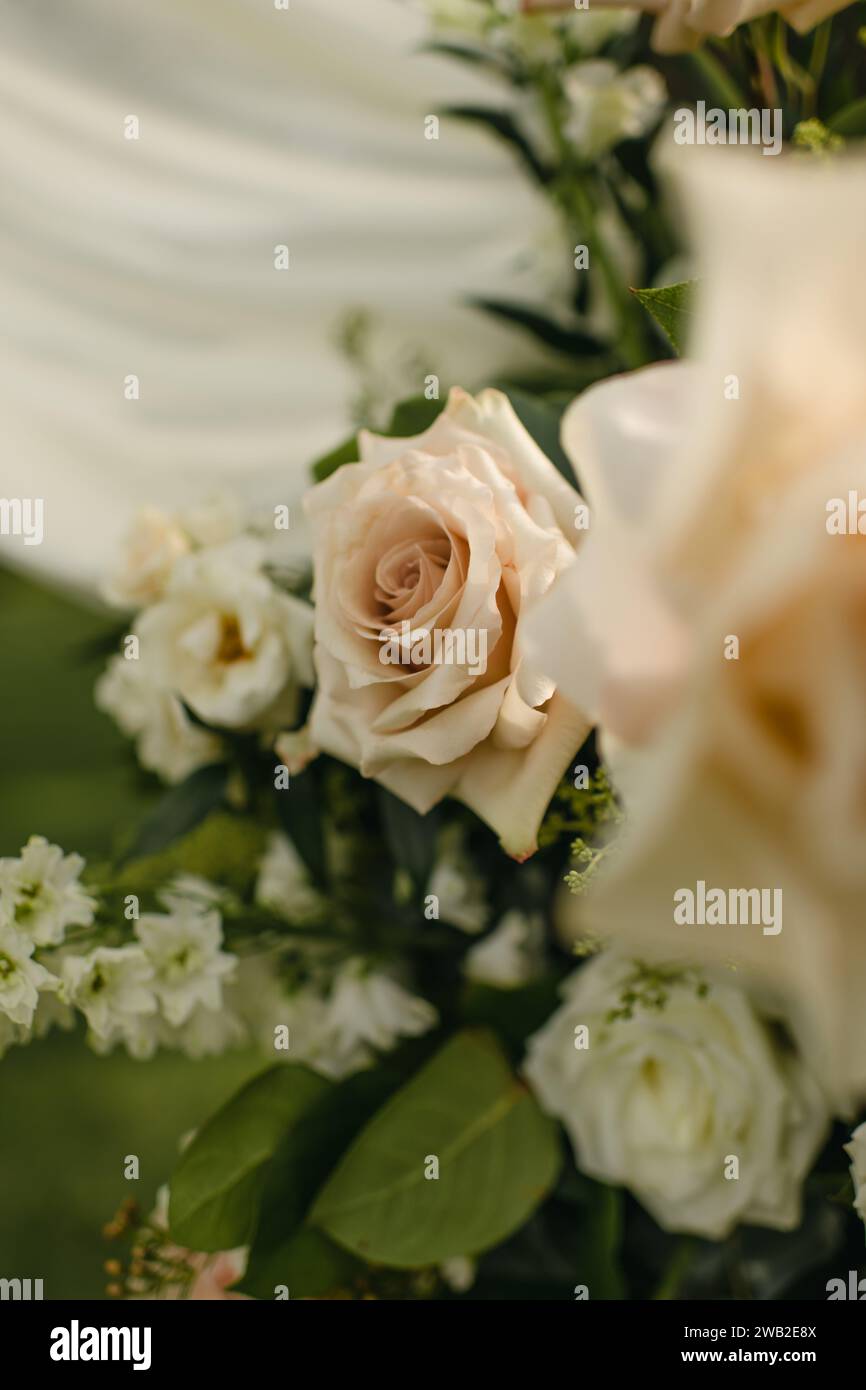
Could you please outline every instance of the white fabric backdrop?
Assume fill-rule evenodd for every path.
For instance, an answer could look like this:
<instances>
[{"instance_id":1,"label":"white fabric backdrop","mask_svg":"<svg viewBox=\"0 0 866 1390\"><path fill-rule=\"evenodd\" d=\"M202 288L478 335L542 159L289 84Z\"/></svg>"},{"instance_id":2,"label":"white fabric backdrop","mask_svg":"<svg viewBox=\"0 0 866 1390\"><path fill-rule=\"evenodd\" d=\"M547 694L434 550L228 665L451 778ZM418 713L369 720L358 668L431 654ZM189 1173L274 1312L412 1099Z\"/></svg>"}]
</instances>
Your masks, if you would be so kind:
<instances>
[{"instance_id":1,"label":"white fabric backdrop","mask_svg":"<svg viewBox=\"0 0 866 1390\"><path fill-rule=\"evenodd\" d=\"M259 501L295 501L309 460L348 432L347 404L358 384L333 339L346 308L365 306L379 318L381 341L420 350L447 381L477 382L490 372L539 360L527 339L457 302L465 292L488 292L537 301L569 264L547 207L493 136L444 121L438 142L423 139L423 116L450 101L496 98L489 80L451 61L416 52L427 31L422 15L396 0L295 0L286 13L267 0L0 0L3 40L0 52L0 431L3 439L0 496L45 497L45 542L31 548L4 537L0 555L92 592L114 552L130 513L139 503L184 504L232 483ZM125 401L122 382L129 372L140 377L141 400ZM290 246L291 270L274 271L274 245ZM124 116L140 118L140 140L124 139Z\"/></svg>"}]
</instances>

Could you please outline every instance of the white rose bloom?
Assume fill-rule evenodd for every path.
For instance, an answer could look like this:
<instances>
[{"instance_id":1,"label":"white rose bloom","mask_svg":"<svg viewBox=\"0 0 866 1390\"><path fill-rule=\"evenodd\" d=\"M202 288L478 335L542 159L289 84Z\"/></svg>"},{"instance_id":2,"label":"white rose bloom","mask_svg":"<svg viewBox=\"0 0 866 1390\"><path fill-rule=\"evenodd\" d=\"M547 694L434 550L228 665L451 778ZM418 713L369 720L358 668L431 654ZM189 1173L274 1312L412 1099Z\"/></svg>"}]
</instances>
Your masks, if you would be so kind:
<instances>
[{"instance_id":1,"label":"white rose bloom","mask_svg":"<svg viewBox=\"0 0 866 1390\"><path fill-rule=\"evenodd\" d=\"M153 970L142 949L137 946L98 947L86 956L68 956L62 964L64 991L69 1001L83 1013L95 1038L108 1041L119 1033L133 1032L142 1019L157 1013L158 1007L153 991Z\"/></svg>"},{"instance_id":2,"label":"white rose bloom","mask_svg":"<svg viewBox=\"0 0 866 1390\"><path fill-rule=\"evenodd\" d=\"M123 541L121 562L103 588L104 596L112 603L123 608L138 609L158 600L162 595L178 559L190 551L190 539L176 519L152 507L146 507L139 512Z\"/></svg>"},{"instance_id":3,"label":"white rose bloom","mask_svg":"<svg viewBox=\"0 0 866 1390\"><path fill-rule=\"evenodd\" d=\"M255 890L255 901L291 921L304 919L321 914L324 899L312 884L309 873L293 844L283 833L275 832L269 836L266 851L261 860Z\"/></svg>"},{"instance_id":4,"label":"white rose bloom","mask_svg":"<svg viewBox=\"0 0 866 1390\"><path fill-rule=\"evenodd\" d=\"M166 915L144 914L136 924L135 932L153 972L150 986L169 1025L178 1027L186 1023L198 1004L209 1010L221 1008L223 983L235 972L238 958L221 950L222 930L220 915L217 911L202 912L197 904L182 898L173 898L173 911Z\"/></svg>"},{"instance_id":5,"label":"white rose bloom","mask_svg":"<svg viewBox=\"0 0 866 1390\"><path fill-rule=\"evenodd\" d=\"M261 542L244 537L188 556L177 565L163 599L140 614L135 629L141 644L141 659L158 687L177 693L198 716L210 724L231 727L250 726L264 718L286 722L295 716L299 686L313 684L311 657L312 611L306 603L279 591L262 571L265 555Z\"/></svg>"},{"instance_id":6,"label":"white rose bloom","mask_svg":"<svg viewBox=\"0 0 866 1390\"><path fill-rule=\"evenodd\" d=\"M492 932L468 951L464 963L464 973L471 980L501 988L513 988L526 984L538 975L542 961L544 922L539 913L528 914L516 908L505 913Z\"/></svg>"},{"instance_id":7,"label":"white rose bloom","mask_svg":"<svg viewBox=\"0 0 866 1390\"><path fill-rule=\"evenodd\" d=\"M440 835L438 855L427 885L427 895L438 898L439 919L468 933L479 933L487 922L490 912L483 875L478 874L465 847L462 829L458 826L450 826Z\"/></svg>"},{"instance_id":8,"label":"white rose bloom","mask_svg":"<svg viewBox=\"0 0 866 1390\"><path fill-rule=\"evenodd\" d=\"M360 1055L372 1061L373 1051L389 1051L400 1038L422 1035L438 1022L438 1013L427 1001L411 994L392 978L380 971L372 969L361 958L352 958L341 967L334 981L327 1006L326 1029L337 1058L355 1058Z\"/></svg>"},{"instance_id":9,"label":"white rose bloom","mask_svg":"<svg viewBox=\"0 0 866 1390\"><path fill-rule=\"evenodd\" d=\"M566 134L580 154L587 159L594 160L624 139L640 137L648 132L660 118L666 103L666 87L663 79L654 68L639 66L620 72L615 63L605 60L581 62L567 71L562 83L570 106L565 128Z\"/></svg>"},{"instance_id":10,"label":"white rose bloom","mask_svg":"<svg viewBox=\"0 0 866 1390\"><path fill-rule=\"evenodd\" d=\"M18 858L0 859L0 899L8 908L15 925L30 937L37 946L55 945L61 942L67 927L75 925L88 926L93 920L96 902L78 882L85 862L79 854L65 855L60 847L49 844L45 837L34 835L28 841Z\"/></svg>"},{"instance_id":11,"label":"white rose bloom","mask_svg":"<svg viewBox=\"0 0 866 1390\"><path fill-rule=\"evenodd\" d=\"M8 919L0 919L0 1014L12 1024L27 1028L31 1027L41 991L59 989L60 980L41 965L31 959L35 946L34 941L15 928ZM7 1041L15 1041L6 1029Z\"/></svg>"},{"instance_id":12,"label":"white rose bloom","mask_svg":"<svg viewBox=\"0 0 866 1390\"><path fill-rule=\"evenodd\" d=\"M218 760L223 752L219 738L194 724L189 718L177 696L156 683L143 660L128 660L121 656L114 656L96 685L94 694L96 706L113 717L123 732L136 740L136 752L140 765L170 783L182 781L197 768Z\"/></svg>"},{"instance_id":13,"label":"white rose bloom","mask_svg":"<svg viewBox=\"0 0 866 1390\"><path fill-rule=\"evenodd\" d=\"M602 1181L629 1188L663 1228L722 1239L741 1221L789 1230L799 1221L802 1184L828 1127L829 1113L821 1088L798 1055L782 1050L745 993L729 985L712 983L703 995L689 974L668 981L660 1009L634 1000L630 1017L614 1017L641 968L613 951L591 960L563 984L563 1005L529 1042L525 1071L544 1108L562 1121L570 1137L579 1169ZM588 1028L588 1047L577 1030Z\"/></svg>"},{"instance_id":14,"label":"white rose bloom","mask_svg":"<svg viewBox=\"0 0 866 1390\"><path fill-rule=\"evenodd\" d=\"M850 1142L844 1146L846 1152L852 1160L850 1171L855 1193L854 1206L861 1218L866 1222L866 1123L862 1123L852 1134Z\"/></svg>"}]
</instances>

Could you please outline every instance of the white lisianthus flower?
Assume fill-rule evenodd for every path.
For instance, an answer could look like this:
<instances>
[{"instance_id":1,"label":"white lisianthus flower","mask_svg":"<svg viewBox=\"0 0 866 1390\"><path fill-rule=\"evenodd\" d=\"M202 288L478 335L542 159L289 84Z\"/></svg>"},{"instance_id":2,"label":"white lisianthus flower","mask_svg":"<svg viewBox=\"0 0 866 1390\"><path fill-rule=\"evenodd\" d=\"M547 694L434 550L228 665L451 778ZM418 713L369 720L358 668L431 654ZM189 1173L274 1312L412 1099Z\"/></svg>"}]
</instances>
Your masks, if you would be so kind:
<instances>
[{"instance_id":1,"label":"white lisianthus flower","mask_svg":"<svg viewBox=\"0 0 866 1390\"><path fill-rule=\"evenodd\" d=\"M312 685L312 609L302 601L279 591L262 570L266 554L262 543L246 536L193 554L178 562L163 599L142 612L134 628L141 645L141 661L158 687L177 694L203 721L225 727L251 727L264 719L287 723L296 716L299 685Z\"/></svg>"},{"instance_id":2,"label":"white lisianthus flower","mask_svg":"<svg viewBox=\"0 0 866 1390\"><path fill-rule=\"evenodd\" d=\"M429 1002L410 993L387 974L372 968L360 958L352 958L341 967L334 981L328 1003L327 1030L338 1057L355 1057L359 1052L372 1061L373 1051L390 1051L400 1038L422 1035L438 1022L438 1013Z\"/></svg>"},{"instance_id":3,"label":"white lisianthus flower","mask_svg":"<svg viewBox=\"0 0 866 1390\"><path fill-rule=\"evenodd\" d=\"M460 826L453 825L445 828L438 839L438 852L427 886L427 895L437 899L439 919L468 933L474 934L481 931L487 922L490 912L484 879L474 866L465 844L465 836Z\"/></svg>"},{"instance_id":4,"label":"white lisianthus flower","mask_svg":"<svg viewBox=\"0 0 866 1390\"><path fill-rule=\"evenodd\" d=\"M739 1221L791 1230L799 1220L802 1183L827 1130L830 1114L821 1088L798 1054L783 1049L744 991L725 984L702 985L689 973L663 972L663 997L640 995L641 967L614 951L592 959L563 985L564 1003L529 1042L525 1072L543 1107L562 1121L571 1139L578 1168L596 1179L629 1188L663 1228L723 1239Z\"/></svg>"},{"instance_id":5,"label":"white lisianthus flower","mask_svg":"<svg viewBox=\"0 0 866 1390\"><path fill-rule=\"evenodd\" d=\"M511 909L505 913L492 932L468 951L464 963L464 972L470 980L504 989L518 987L529 982L538 975L543 959L544 922L540 913L528 914L518 909Z\"/></svg>"},{"instance_id":6,"label":"white lisianthus flower","mask_svg":"<svg viewBox=\"0 0 866 1390\"><path fill-rule=\"evenodd\" d=\"M60 847L50 844L44 837L35 835L30 837L18 858L0 859L0 899L8 908L15 925L39 946L54 945L61 943L67 927L75 925L87 926L92 923L96 906L95 899L86 892L79 881L85 861L78 853L65 855Z\"/></svg>"},{"instance_id":7,"label":"white lisianthus flower","mask_svg":"<svg viewBox=\"0 0 866 1390\"><path fill-rule=\"evenodd\" d=\"M6 918L0 920L0 1013L12 1024L27 1028L31 1027L42 990L59 989L60 981L44 967L31 959L35 948L33 939L24 935ZM7 1041L15 1041L7 1031Z\"/></svg>"},{"instance_id":8,"label":"white lisianthus flower","mask_svg":"<svg viewBox=\"0 0 866 1390\"><path fill-rule=\"evenodd\" d=\"M853 1205L863 1221L866 1222L866 1121L853 1131L850 1142L844 1146L846 1152L852 1160L850 1170L855 1193Z\"/></svg>"},{"instance_id":9,"label":"white lisianthus flower","mask_svg":"<svg viewBox=\"0 0 866 1390\"><path fill-rule=\"evenodd\" d=\"M143 950L138 945L121 947L98 947L86 956L68 956L63 960L62 975L65 995L69 1001L83 1013L95 1038L107 1041L120 1033L133 1032L141 1020L157 1013L158 1007L153 990L153 970Z\"/></svg>"},{"instance_id":10,"label":"white lisianthus flower","mask_svg":"<svg viewBox=\"0 0 866 1390\"><path fill-rule=\"evenodd\" d=\"M141 766L172 784L181 781L198 768L220 759L223 751L219 738L191 722L178 696L156 683L143 660L128 660L121 656L114 656L95 686L96 706L113 717L123 732L136 740L136 754Z\"/></svg>"},{"instance_id":11,"label":"white lisianthus flower","mask_svg":"<svg viewBox=\"0 0 866 1390\"><path fill-rule=\"evenodd\" d=\"M150 986L168 1023L177 1028L188 1021L197 1005L215 1011L221 1007L223 985L235 971L238 958L221 950L222 930L220 915L215 911L203 912L198 905L184 898L173 898L172 912L165 914L144 914L136 924L135 932L153 973Z\"/></svg>"},{"instance_id":12,"label":"white lisianthus flower","mask_svg":"<svg viewBox=\"0 0 866 1390\"><path fill-rule=\"evenodd\" d=\"M577 151L586 159L596 159L624 139L637 138L647 133L661 117L666 101L666 89L663 77L654 69L643 65L621 72L614 63L606 60L594 60L581 63L569 69L562 82L569 104L565 132Z\"/></svg>"},{"instance_id":13,"label":"white lisianthus flower","mask_svg":"<svg viewBox=\"0 0 866 1390\"><path fill-rule=\"evenodd\" d=\"M256 902L290 920L308 919L321 913L324 899L311 882L309 873L300 856L288 837L275 831L269 837L266 850L260 861L255 891Z\"/></svg>"}]
</instances>

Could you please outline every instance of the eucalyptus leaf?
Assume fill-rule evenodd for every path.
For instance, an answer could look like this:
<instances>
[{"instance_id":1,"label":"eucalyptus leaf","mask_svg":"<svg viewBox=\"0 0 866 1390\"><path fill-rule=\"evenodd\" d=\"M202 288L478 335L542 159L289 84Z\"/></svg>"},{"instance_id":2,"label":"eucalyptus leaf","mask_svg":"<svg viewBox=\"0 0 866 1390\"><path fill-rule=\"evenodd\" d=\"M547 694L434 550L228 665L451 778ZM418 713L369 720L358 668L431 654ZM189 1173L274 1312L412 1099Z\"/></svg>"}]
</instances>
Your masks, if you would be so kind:
<instances>
[{"instance_id":1,"label":"eucalyptus leaf","mask_svg":"<svg viewBox=\"0 0 866 1390\"><path fill-rule=\"evenodd\" d=\"M556 1126L542 1114L530 1092L515 1077L496 1039L486 1032L466 1031L457 1035L383 1107L353 1143L316 1200L309 1220L351 1251L368 1260L402 1268L420 1267L457 1255L475 1254L497 1244L525 1222L555 1181L561 1158Z\"/></svg>"}]
</instances>

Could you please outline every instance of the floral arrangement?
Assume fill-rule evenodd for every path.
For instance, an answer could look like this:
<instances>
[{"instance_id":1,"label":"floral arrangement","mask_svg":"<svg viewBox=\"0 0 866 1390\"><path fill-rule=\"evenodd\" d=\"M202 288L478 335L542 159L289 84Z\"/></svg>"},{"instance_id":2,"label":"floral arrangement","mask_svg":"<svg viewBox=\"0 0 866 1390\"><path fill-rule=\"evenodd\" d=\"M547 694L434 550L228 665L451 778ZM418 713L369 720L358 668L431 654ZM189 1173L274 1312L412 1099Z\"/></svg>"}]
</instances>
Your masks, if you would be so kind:
<instances>
[{"instance_id":1,"label":"floral arrangement","mask_svg":"<svg viewBox=\"0 0 866 1390\"><path fill-rule=\"evenodd\" d=\"M139 765L166 787L154 810L98 865L34 836L15 859L0 860L0 1049L84 1018L90 1045L146 1059L166 1047L197 1057L245 1044L261 1048L263 1070L188 1140L151 1216L127 1203L105 1233L130 1247L107 1261L113 1293L130 1297L423 1298L826 1297L828 1273L856 1265L866 1204L866 954L862 924L864 567L857 495L865 496L866 283L860 270L866 209L859 135L866 132L864 6L648 3L649 20L630 10L452 0L432 5L431 48L488 69L503 93L501 106L450 111L504 139L559 212L574 270L558 309L485 301L481 307L532 332L551 357L544 378L445 387L437 377L314 465L301 520L281 501L256 514L238 497L216 497L185 513L143 512L105 592L123 616L95 699L133 741ZM779 111L787 151L686 151L670 135L672 107L702 101ZM302 527L310 563L291 558L284 541ZM671 183L690 227L682 238Z\"/></svg>"}]
</instances>

